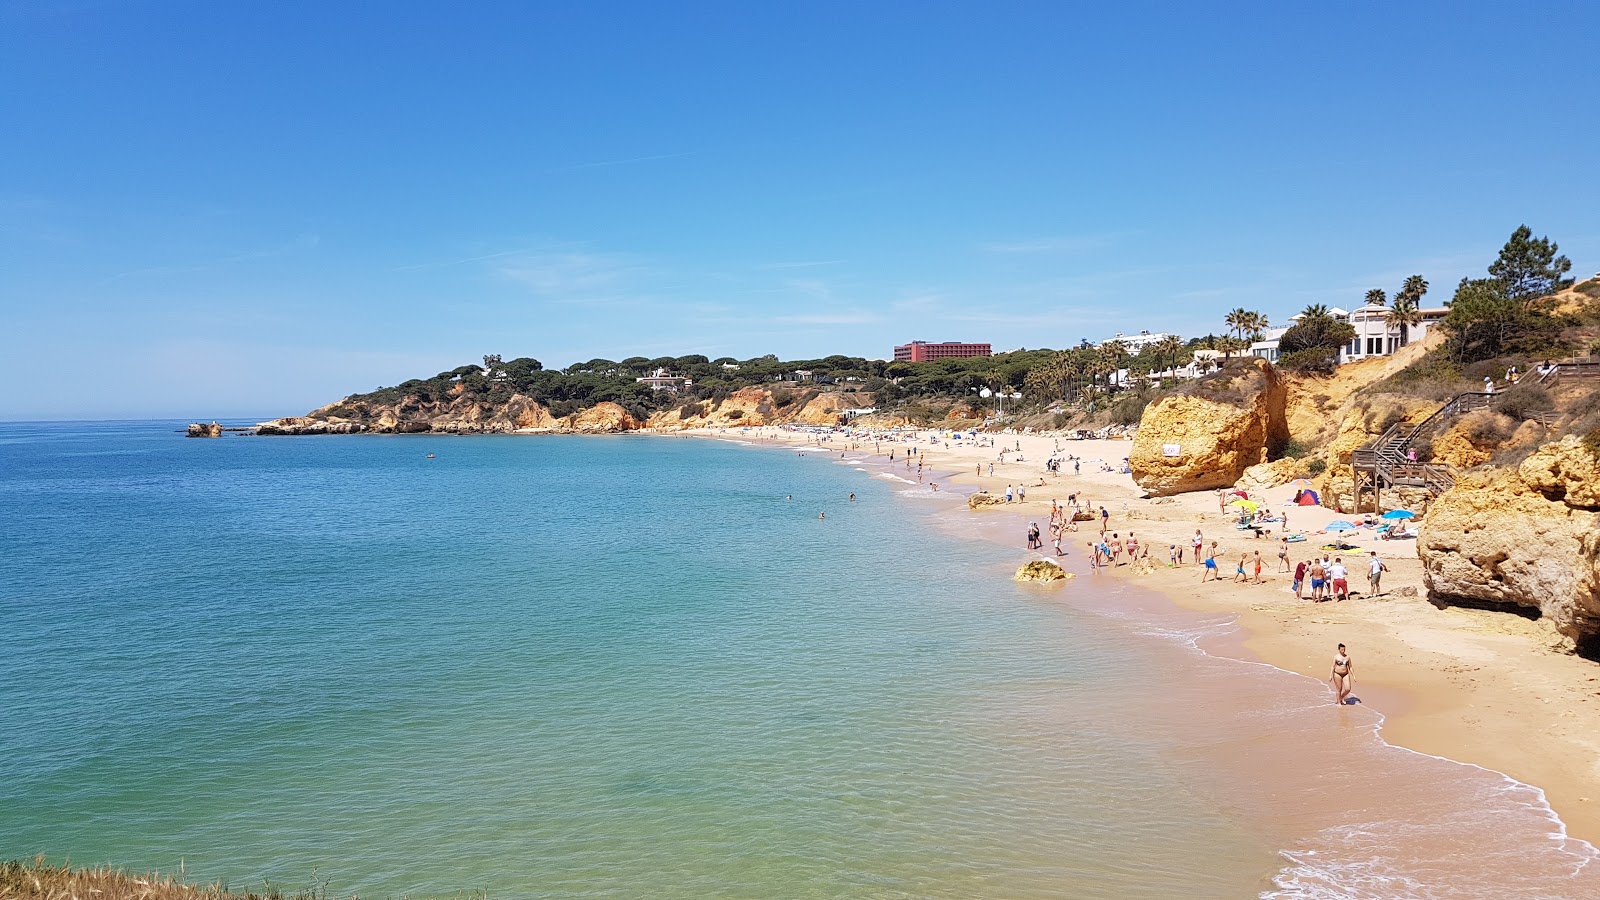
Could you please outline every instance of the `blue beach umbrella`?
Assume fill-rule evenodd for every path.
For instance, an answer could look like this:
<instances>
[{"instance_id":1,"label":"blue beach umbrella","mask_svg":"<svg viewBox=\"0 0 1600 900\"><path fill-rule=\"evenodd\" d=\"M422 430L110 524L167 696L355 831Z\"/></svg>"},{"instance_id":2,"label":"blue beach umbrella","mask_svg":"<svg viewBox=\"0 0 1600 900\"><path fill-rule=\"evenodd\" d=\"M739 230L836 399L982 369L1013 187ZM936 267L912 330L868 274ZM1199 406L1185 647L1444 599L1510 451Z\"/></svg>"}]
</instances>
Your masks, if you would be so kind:
<instances>
[{"instance_id":1,"label":"blue beach umbrella","mask_svg":"<svg viewBox=\"0 0 1600 900\"><path fill-rule=\"evenodd\" d=\"M1409 510L1397 509L1385 513L1380 517L1387 520L1401 520L1414 518L1415 514Z\"/></svg>"},{"instance_id":2,"label":"blue beach umbrella","mask_svg":"<svg viewBox=\"0 0 1600 900\"><path fill-rule=\"evenodd\" d=\"M1325 528L1326 531L1344 531L1357 529L1359 526L1344 520L1336 520L1328 524Z\"/></svg>"}]
</instances>

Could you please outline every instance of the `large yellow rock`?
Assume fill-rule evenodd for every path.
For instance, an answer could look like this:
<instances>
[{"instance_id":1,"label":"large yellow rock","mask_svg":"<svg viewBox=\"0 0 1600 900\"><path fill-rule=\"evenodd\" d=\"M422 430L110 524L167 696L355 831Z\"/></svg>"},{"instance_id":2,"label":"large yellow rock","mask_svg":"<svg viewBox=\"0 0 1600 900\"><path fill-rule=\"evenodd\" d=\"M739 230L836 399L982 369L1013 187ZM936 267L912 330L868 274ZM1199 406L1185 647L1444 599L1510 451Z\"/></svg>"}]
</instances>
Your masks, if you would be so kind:
<instances>
[{"instance_id":1,"label":"large yellow rock","mask_svg":"<svg viewBox=\"0 0 1600 900\"><path fill-rule=\"evenodd\" d=\"M1018 569L1014 576L1014 580L1021 582L1052 583L1062 582L1072 577L1071 573L1067 573L1057 564L1048 560L1036 559L1026 563Z\"/></svg>"},{"instance_id":2,"label":"large yellow rock","mask_svg":"<svg viewBox=\"0 0 1600 900\"><path fill-rule=\"evenodd\" d=\"M803 424L831 425L842 424L847 420L843 411L870 407L873 399L871 394L854 392L830 392L817 395L804 404L790 421Z\"/></svg>"},{"instance_id":3,"label":"large yellow rock","mask_svg":"<svg viewBox=\"0 0 1600 900\"><path fill-rule=\"evenodd\" d=\"M1451 490L1438 497L1422 520L1418 549L1430 598L1440 604L1513 605L1536 609L1562 633L1576 640L1600 634L1600 474L1594 456L1574 437L1543 446L1514 471L1498 470L1469 473Z\"/></svg>"},{"instance_id":4,"label":"large yellow rock","mask_svg":"<svg viewBox=\"0 0 1600 900\"><path fill-rule=\"evenodd\" d=\"M1246 469L1235 483L1236 488L1253 492L1260 491L1286 484L1297 476L1304 466L1303 462L1297 459L1284 458L1275 461L1259 463Z\"/></svg>"},{"instance_id":5,"label":"large yellow rock","mask_svg":"<svg viewBox=\"0 0 1600 900\"><path fill-rule=\"evenodd\" d=\"M607 402L602 402L593 407L575 413L560 420L561 430L574 433L593 434L611 433L637 430L640 424L634 417L618 404Z\"/></svg>"},{"instance_id":6,"label":"large yellow rock","mask_svg":"<svg viewBox=\"0 0 1600 900\"><path fill-rule=\"evenodd\" d=\"M1128 460L1136 483L1152 495L1159 496L1231 486L1252 466L1268 461L1269 447L1288 441L1285 413L1286 386L1266 360L1252 358L1232 361L1221 370L1149 405L1144 413Z\"/></svg>"},{"instance_id":7,"label":"large yellow rock","mask_svg":"<svg viewBox=\"0 0 1600 900\"><path fill-rule=\"evenodd\" d=\"M1459 418L1437 436L1432 443L1434 462L1447 464L1460 469L1468 469L1490 461L1496 451L1502 447L1517 428L1517 423L1508 417L1490 410L1477 410Z\"/></svg>"}]
</instances>

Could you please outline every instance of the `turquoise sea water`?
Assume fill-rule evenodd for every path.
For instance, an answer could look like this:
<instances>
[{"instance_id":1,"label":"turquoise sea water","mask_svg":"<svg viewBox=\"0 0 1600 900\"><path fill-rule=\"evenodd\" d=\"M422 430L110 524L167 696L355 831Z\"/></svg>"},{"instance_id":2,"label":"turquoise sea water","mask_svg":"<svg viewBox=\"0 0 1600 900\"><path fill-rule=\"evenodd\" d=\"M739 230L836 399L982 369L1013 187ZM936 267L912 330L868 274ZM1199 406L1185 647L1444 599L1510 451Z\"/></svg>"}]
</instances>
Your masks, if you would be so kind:
<instances>
[{"instance_id":1,"label":"turquoise sea water","mask_svg":"<svg viewBox=\"0 0 1600 900\"><path fill-rule=\"evenodd\" d=\"M1199 655L1183 620L1164 630L1008 580L1019 550L954 534L931 521L960 498L931 496L865 461L843 466L831 455L677 438L355 437L185 439L168 423L0 425L0 854L187 871L198 878L302 886L316 879L369 896L480 890L506 897L1085 897L1394 896L1382 886L1455 879L1454 889L1420 896L1469 896L1495 874L1436 860L1385 831L1460 815L1458 846L1496 834L1552 897L1584 871L1587 851L1560 840L1535 792L1492 774L1381 747L1371 717L1332 724L1319 694L1285 674ZM1358 781L1460 781L1460 790L1428 792L1354 831L1302 813L1309 799L1337 806L1327 774L1265 776L1258 756L1298 752L1269 741L1346 741L1373 760ZM1197 714L1199 697L1262 694L1226 716Z\"/></svg>"}]
</instances>

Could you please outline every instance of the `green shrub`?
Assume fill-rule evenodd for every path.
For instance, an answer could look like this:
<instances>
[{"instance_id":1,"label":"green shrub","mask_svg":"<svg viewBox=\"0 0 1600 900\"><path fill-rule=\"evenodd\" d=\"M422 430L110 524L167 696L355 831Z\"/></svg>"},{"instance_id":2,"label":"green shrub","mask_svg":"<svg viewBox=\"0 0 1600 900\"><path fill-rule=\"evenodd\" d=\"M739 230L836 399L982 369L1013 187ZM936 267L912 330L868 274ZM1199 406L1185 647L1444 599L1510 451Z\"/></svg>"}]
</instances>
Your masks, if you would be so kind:
<instances>
[{"instance_id":1,"label":"green shrub","mask_svg":"<svg viewBox=\"0 0 1600 900\"><path fill-rule=\"evenodd\" d=\"M1279 358L1277 365L1283 369L1300 372L1314 372L1331 373L1337 364L1338 348L1315 347L1285 354Z\"/></svg>"},{"instance_id":2,"label":"green shrub","mask_svg":"<svg viewBox=\"0 0 1600 900\"><path fill-rule=\"evenodd\" d=\"M744 411L741 409L734 409L728 415L729 420L736 420L741 419L744 415Z\"/></svg>"},{"instance_id":3,"label":"green shrub","mask_svg":"<svg viewBox=\"0 0 1600 900\"><path fill-rule=\"evenodd\" d=\"M1589 431L1581 440L1582 444L1595 459L1600 460L1600 426Z\"/></svg>"},{"instance_id":4,"label":"green shrub","mask_svg":"<svg viewBox=\"0 0 1600 900\"><path fill-rule=\"evenodd\" d=\"M1497 412L1519 419L1531 418L1533 414L1552 411L1555 407L1554 400L1543 386L1525 381L1507 390L1496 399L1493 407Z\"/></svg>"},{"instance_id":5,"label":"green shrub","mask_svg":"<svg viewBox=\"0 0 1600 900\"><path fill-rule=\"evenodd\" d=\"M1309 474L1314 476L1320 474L1326 470L1327 464L1325 460L1319 457L1311 460L1306 467Z\"/></svg>"},{"instance_id":6,"label":"green shrub","mask_svg":"<svg viewBox=\"0 0 1600 900\"><path fill-rule=\"evenodd\" d=\"M1109 414L1112 423L1122 425L1132 425L1140 422L1144 410L1149 402L1148 398L1134 394L1118 400L1110 407Z\"/></svg>"}]
</instances>

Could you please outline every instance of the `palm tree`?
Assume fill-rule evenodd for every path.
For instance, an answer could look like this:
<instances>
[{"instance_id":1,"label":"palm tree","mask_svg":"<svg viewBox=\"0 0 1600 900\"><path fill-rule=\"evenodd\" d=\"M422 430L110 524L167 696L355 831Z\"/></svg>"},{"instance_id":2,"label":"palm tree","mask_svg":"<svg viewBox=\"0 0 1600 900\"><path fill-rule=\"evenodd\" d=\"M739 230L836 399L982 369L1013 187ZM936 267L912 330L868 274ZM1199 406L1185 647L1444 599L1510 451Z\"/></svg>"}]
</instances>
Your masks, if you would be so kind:
<instances>
[{"instance_id":1,"label":"palm tree","mask_svg":"<svg viewBox=\"0 0 1600 900\"><path fill-rule=\"evenodd\" d=\"M1166 364L1163 370L1176 368L1176 361L1184 346L1182 340L1175 335L1167 335L1157 342L1152 348L1159 359Z\"/></svg>"},{"instance_id":2,"label":"palm tree","mask_svg":"<svg viewBox=\"0 0 1600 900\"><path fill-rule=\"evenodd\" d=\"M1365 304L1380 306L1386 305L1387 301L1387 295L1381 288L1374 288L1365 293Z\"/></svg>"},{"instance_id":3,"label":"palm tree","mask_svg":"<svg viewBox=\"0 0 1600 900\"><path fill-rule=\"evenodd\" d=\"M1300 314L1302 321L1309 319L1327 318L1331 316L1330 310L1328 306L1324 304L1310 304Z\"/></svg>"},{"instance_id":4,"label":"palm tree","mask_svg":"<svg viewBox=\"0 0 1600 900\"><path fill-rule=\"evenodd\" d=\"M1250 315L1249 330L1252 342L1261 340L1264 332L1270 327L1268 318L1266 314L1259 312L1252 312Z\"/></svg>"},{"instance_id":5,"label":"palm tree","mask_svg":"<svg viewBox=\"0 0 1600 900\"><path fill-rule=\"evenodd\" d=\"M1239 306L1228 313L1224 320L1229 332L1236 334L1242 334L1247 327L1252 313Z\"/></svg>"},{"instance_id":6,"label":"palm tree","mask_svg":"<svg viewBox=\"0 0 1600 900\"><path fill-rule=\"evenodd\" d=\"M1111 384L1109 376L1113 375L1120 371L1130 354L1126 346L1121 341L1112 340L1104 343L1100 346L1097 356L1102 363L1102 374L1108 375L1107 386Z\"/></svg>"},{"instance_id":7,"label":"palm tree","mask_svg":"<svg viewBox=\"0 0 1600 900\"><path fill-rule=\"evenodd\" d=\"M1397 297L1394 307L1386 314L1386 326L1399 328L1399 346L1406 346L1409 341L1409 330L1421 322L1422 318L1420 310L1417 304L1414 300L1404 297Z\"/></svg>"},{"instance_id":8,"label":"palm tree","mask_svg":"<svg viewBox=\"0 0 1600 900\"><path fill-rule=\"evenodd\" d=\"M1406 278L1401 289L1395 295L1396 305L1403 300L1410 300L1414 306L1420 307L1420 302L1423 296L1427 293L1429 286L1428 282L1420 275L1413 275Z\"/></svg>"}]
</instances>

